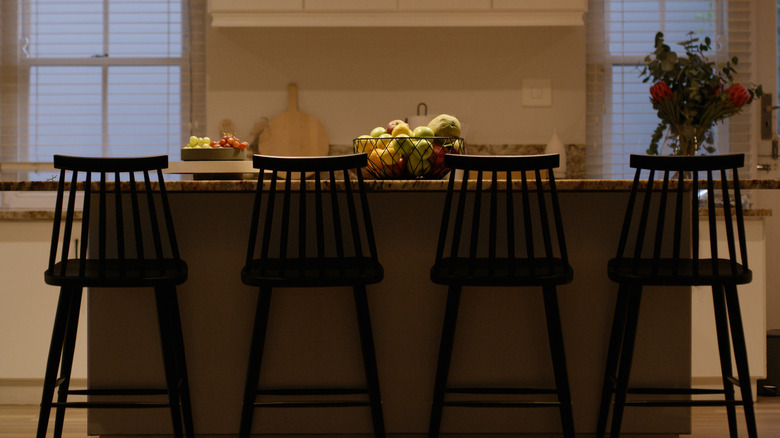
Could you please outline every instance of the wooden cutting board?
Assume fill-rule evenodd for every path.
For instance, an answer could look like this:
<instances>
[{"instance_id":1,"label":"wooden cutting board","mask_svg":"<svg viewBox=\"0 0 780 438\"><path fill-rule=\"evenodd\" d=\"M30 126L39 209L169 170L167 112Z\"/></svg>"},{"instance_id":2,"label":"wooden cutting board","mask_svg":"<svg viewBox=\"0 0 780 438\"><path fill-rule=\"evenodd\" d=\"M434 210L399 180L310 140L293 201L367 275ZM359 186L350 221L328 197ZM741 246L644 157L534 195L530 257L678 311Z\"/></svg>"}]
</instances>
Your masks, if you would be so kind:
<instances>
[{"instance_id":1,"label":"wooden cutting board","mask_svg":"<svg viewBox=\"0 0 780 438\"><path fill-rule=\"evenodd\" d=\"M258 150L260 154L283 156L324 156L329 154L329 142L327 132L321 123L314 117L298 110L298 90L295 82L288 85L288 110L272 118L258 141Z\"/></svg>"}]
</instances>

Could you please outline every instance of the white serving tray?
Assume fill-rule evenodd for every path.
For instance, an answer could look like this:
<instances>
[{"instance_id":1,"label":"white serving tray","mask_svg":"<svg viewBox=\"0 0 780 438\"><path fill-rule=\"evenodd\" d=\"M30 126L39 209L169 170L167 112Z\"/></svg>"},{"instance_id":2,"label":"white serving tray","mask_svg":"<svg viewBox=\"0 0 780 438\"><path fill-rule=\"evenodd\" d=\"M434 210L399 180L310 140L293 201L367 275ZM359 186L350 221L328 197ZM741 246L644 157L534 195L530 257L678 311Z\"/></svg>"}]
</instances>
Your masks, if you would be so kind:
<instances>
[{"instance_id":1,"label":"white serving tray","mask_svg":"<svg viewBox=\"0 0 780 438\"><path fill-rule=\"evenodd\" d=\"M205 173L209 174L230 173L256 173L258 169L254 169L251 160L233 161L221 160L223 161L189 161L169 162L169 165L165 172L171 174L196 174Z\"/></svg>"}]
</instances>

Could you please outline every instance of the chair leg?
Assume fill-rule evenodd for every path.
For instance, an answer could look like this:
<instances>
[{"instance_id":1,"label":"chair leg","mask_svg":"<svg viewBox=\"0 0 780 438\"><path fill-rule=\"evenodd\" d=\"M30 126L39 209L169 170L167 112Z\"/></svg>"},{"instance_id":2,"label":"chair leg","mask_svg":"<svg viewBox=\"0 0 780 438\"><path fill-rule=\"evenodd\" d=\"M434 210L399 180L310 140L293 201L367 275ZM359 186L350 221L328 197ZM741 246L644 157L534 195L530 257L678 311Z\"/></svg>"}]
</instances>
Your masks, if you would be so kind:
<instances>
[{"instance_id":1,"label":"chair leg","mask_svg":"<svg viewBox=\"0 0 780 438\"><path fill-rule=\"evenodd\" d=\"M562 424L563 436L567 438L575 438L571 396L565 354L563 334L561 324L559 307L556 288L553 286L545 287L543 291L548 332L548 338L550 346L560 409L561 420Z\"/></svg>"},{"instance_id":2,"label":"chair leg","mask_svg":"<svg viewBox=\"0 0 780 438\"><path fill-rule=\"evenodd\" d=\"M620 433L622 418L626 400L632 362L639 315L642 287L640 284L629 288L626 321L624 336L620 356L620 360L615 398L613 410L610 437L618 437Z\"/></svg>"},{"instance_id":3,"label":"chair leg","mask_svg":"<svg viewBox=\"0 0 780 438\"><path fill-rule=\"evenodd\" d=\"M733 375L731 353L731 343L730 339L724 290L722 286L712 286L714 313L716 325L716 330L722 374L722 378L724 390L724 397L726 401L731 402L735 400L734 386L731 380ZM731 438L737 438L738 436L736 413L736 407L732 404L727 404L726 407L729 429Z\"/></svg>"},{"instance_id":4,"label":"chair leg","mask_svg":"<svg viewBox=\"0 0 780 438\"><path fill-rule=\"evenodd\" d=\"M249 438L252 426L254 410L254 405L256 398L259 380L259 376L266 335L272 288L270 287L261 287L259 293L248 361L248 367L245 384L239 435L240 438Z\"/></svg>"},{"instance_id":5,"label":"chair leg","mask_svg":"<svg viewBox=\"0 0 780 438\"><path fill-rule=\"evenodd\" d=\"M439 350L430 422L428 434L429 438L434 438L438 437L440 428L444 399L451 359L455 331L459 308L459 304L461 295L461 286L450 286L448 293L441 340Z\"/></svg>"},{"instance_id":6,"label":"chair leg","mask_svg":"<svg viewBox=\"0 0 780 438\"><path fill-rule=\"evenodd\" d=\"M170 301L168 294L175 293L175 288L167 287L155 287L155 294L164 368L169 401L171 418L175 437L179 438L183 436L182 421L179 387L180 382L178 372L177 357L172 326L173 322L171 316L172 311Z\"/></svg>"},{"instance_id":7,"label":"chair leg","mask_svg":"<svg viewBox=\"0 0 780 438\"><path fill-rule=\"evenodd\" d=\"M60 371L60 385L58 390L56 414L55 418L54 437L61 437L63 431L65 411L64 403L68 401L69 388L72 371L72 365L74 356L82 296L82 289L73 289L70 301L69 312Z\"/></svg>"},{"instance_id":8,"label":"chair leg","mask_svg":"<svg viewBox=\"0 0 780 438\"><path fill-rule=\"evenodd\" d=\"M628 303L629 287L621 284L618 293L612 325L607 356L605 373L597 425L596 438L603 438L605 435L611 406L615 389L615 383L617 379L617 370L620 357L620 352L623 341L626 323L627 307Z\"/></svg>"},{"instance_id":9,"label":"chair leg","mask_svg":"<svg viewBox=\"0 0 780 438\"><path fill-rule=\"evenodd\" d=\"M734 353L746 422L748 434L750 438L757 438L757 431L751 386L747 354L737 288L735 285L727 285L725 289L726 300L734 349Z\"/></svg>"},{"instance_id":10,"label":"chair leg","mask_svg":"<svg viewBox=\"0 0 780 438\"><path fill-rule=\"evenodd\" d=\"M45 438L48 426L57 379L57 375L63 352L64 344L73 294L74 290L62 287L60 293L53 328L45 373L38 421L37 438Z\"/></svg>"},{"instance_id":11,"label":"chair leg","mask_svg":"<svg viewBox=\"0 0 780 438\"><path fill-rule=\"evenodd\" d=\"M190 393L186 361L186 356L177 294L175 291L167 295L169 302L173 339L177 368L177 374L179 377L179 392L181 400L182 417L183 417L185 435L191 438L195 436Z\"/></svg>"},{"instance_id":12,"label":"chair leg","mask_svg":"<svg viewBox=\"0 0 780 438\"><path fill-rule=\"evenodd\" d=\"M363 359L371 408L372 420L375 437L380 438L385 438L385 430L378 374L376 356L365 285L358 285L353 287L353 292L358 322Z\"/></svg>"}]
</instances>

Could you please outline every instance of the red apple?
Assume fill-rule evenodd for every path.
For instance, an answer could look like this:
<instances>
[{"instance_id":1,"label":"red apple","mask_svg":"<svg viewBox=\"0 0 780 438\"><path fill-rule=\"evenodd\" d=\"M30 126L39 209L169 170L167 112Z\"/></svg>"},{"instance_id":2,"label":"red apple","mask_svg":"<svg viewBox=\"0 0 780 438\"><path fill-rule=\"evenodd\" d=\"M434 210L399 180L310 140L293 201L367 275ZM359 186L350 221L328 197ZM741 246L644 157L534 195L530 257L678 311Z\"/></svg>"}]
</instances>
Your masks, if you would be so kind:
<instances>
[{"instance_id":1,"label":"red apple","mask_svg":"<svg viewBox=\"0 0 780 438\"><path fill-rule=\"evenodd\" d=\"M403 120L397 119L391 121L387 124L385 128L387 133L392 133L394 128L398 125L406 122Z\"/></svg>"},{"instance_id":2,"label":"red apple","mask_svg":"<svg viewBox=\"0 0 780 438\"><path fill-rule=\"evenodd\" d=\"M406 168L406 158L402 156L395 159L395 163L386 167L385 173L388 178L397 178L401 176L405 172Z\"/></svg>"},{"instance_id":3,"label":"red apple","mask_svg":"<svg viewBox=\"0 0 780 438\"><path fill-rule=\"evenodd\" d=\"M444 165L445 155L452 152L449 149L439 144L433 144L433 152L428 159L432 166L430 173L425 177L439 180L441 178L450 170Z\"/></svg>"}]
</instances>

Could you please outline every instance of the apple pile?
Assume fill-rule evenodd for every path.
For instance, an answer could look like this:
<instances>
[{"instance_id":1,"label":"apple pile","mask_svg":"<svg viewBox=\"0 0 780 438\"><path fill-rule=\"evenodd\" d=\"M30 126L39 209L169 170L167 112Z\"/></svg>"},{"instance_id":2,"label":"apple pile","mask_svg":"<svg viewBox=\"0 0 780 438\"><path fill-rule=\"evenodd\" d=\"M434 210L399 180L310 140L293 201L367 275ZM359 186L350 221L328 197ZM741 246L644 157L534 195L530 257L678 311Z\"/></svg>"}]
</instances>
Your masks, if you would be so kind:
<instances>
[{"instance_id":1,"label":"apple pile","mask_svg":"<svg viewBox=\"0 0 780 438\"><path fill-rule=\"evenodd\" d=\"M368 153L368 164L363 170L364 176L382 179L427 178L440 179L450 170L444 166L444 156L448 153L463 154L464 144L460 136L460 123L455 117L443 114L433 119L427 126L419 126L413 129L403 120L395 119L385 125L374 128L369 134L361 136L353 140L353 150L358 153L363 152Z\"/></svg>"}]
</instances>

